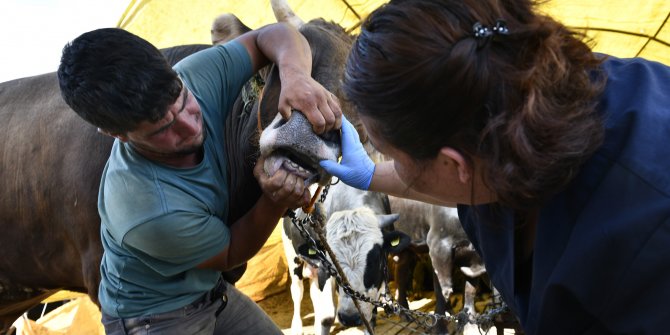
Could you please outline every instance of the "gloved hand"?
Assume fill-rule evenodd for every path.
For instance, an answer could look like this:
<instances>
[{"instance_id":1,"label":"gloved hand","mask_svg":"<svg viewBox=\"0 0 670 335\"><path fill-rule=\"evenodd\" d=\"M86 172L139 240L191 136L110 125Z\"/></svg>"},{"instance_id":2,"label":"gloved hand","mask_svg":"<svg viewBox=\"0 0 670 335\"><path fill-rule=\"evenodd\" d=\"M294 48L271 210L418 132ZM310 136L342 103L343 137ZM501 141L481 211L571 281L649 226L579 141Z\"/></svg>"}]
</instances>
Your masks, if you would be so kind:
<instances>
[{"instance_id":1,"label":"gloved hand","mask_svg":"<svg viewBox=\"0 0 670 335\"><path fill-rule=\"evenodd\" d=\"M343 182L348 185L359 189L366 190L369 188L375 168L374 162L370 159L362 145L357 132L353 125L342 115L342 133L341 131L342 158L340 163L329 160L324 160L319 163L328 173L339 178Z\"/></svg>"}]
</instances>

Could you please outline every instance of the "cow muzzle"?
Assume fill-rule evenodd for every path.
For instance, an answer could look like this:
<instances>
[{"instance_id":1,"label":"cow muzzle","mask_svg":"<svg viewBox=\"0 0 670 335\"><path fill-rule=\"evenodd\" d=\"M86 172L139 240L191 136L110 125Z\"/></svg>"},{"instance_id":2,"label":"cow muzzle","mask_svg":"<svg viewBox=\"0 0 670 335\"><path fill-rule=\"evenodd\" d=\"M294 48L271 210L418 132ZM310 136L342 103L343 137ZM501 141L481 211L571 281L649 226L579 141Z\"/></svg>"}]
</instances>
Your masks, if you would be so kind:
<instances>
[{"instance_id":1,"label":"cow muzzle","mask_svg":"<svg viewBox=\"0 0 670 335\"><path fill-rule=\"evenodd\" d=\"M327 184L331 176L322 169L318 163L322 160L337 160L340 154L340 138L339 131L332 131L319 135L313 132L312 126L307 119L301 112L294 110L287 121L279 113L275 118L262 132L260 140L260 147L261 155L266 158L264 167L267 174L272 175L281 168L304 179L308 185L317 182L321 185Z\"/></svg>"}]
</instances>

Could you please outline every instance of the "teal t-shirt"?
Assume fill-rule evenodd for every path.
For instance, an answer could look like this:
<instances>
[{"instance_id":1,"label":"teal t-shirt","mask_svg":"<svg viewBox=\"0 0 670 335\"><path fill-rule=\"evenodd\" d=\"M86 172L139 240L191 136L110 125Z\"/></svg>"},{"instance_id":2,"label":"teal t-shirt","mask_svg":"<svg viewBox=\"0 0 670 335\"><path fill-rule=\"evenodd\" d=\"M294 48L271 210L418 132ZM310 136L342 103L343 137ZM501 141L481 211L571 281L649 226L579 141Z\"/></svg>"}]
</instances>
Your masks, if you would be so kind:
<instances>
[{"instance_id":1,"label":"teal t-shirt","mask_svg":"<svg viewBox=\"0 0 670 335\"><path fill-rule=\"evenodd\" d=\"M173 67L196 99L202 111L206 136L204 143L204 158L197 166L190 168L174 168L147 160L126 143L115 141L101 180L98 203L102 223L101 234L104 251L101 267L102 276L99 293L102 310L108 315L116 317L133 317L170 311L189 304L214 287L221 272L209 269L196 269L197 265L221 252L230 243L230 232L225 222L228 212L227 166L225 157L224 128L225 120L244 84L252 75L251 60L245 48L237 41L225 45L213 47L189 56Z\"/></svg>"}]
</instances>

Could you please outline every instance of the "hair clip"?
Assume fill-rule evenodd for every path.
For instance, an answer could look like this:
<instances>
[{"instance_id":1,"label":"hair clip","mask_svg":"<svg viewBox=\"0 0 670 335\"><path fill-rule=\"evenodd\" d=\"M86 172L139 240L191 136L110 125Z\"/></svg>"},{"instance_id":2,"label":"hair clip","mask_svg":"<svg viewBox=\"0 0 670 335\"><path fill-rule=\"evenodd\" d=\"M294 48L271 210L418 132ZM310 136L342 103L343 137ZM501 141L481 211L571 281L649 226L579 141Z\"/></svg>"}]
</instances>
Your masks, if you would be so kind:
<instances>
[{"instance_id":1,"label":"hair clip","mask_svg":"<svg viewBox=\"0 0 670 335\"><path fill-rule=\"evenodd\" d=\"M489 37L492 33L490 29L479 22L476 22L473 26L473 33L474 37L478 39L485 38Z\"/></svg>"},{"instance_id":2,"label":"hair clip","mask_svg":"<svg viewBox=\"0 0 670 335\"><path fill-rule=\"evenodd\" d=\"M509 30L505 21L501 19L498 19L492 29L493 30L493 34L500 35L507 35L509 34Z\"/></svg>"}]
</instances>

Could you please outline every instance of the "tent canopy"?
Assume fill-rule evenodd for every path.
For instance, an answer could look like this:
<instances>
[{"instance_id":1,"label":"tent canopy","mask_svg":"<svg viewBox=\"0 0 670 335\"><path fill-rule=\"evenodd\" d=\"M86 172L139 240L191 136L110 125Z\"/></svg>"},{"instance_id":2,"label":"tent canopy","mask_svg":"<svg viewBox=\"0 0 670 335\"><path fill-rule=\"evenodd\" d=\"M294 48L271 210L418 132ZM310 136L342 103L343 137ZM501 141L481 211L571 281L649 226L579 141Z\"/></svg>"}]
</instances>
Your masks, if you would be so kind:
<instances>
[{"instance_id":1,"label":"tent canopy","mask_svg":"<svg viewBox=\"0 0 670 335\"><path fill-rule=\"evenodd\" d=\"M593 50L623 58L639 56L670 64L670 0L644 0L632 2L625 0L553 0L540 5L540 10L554 17L573 29L584 31L596 42ZM223 1L199 0L182 1L172 0L132 0L123 16L119 21L118 26L141 36L160 48L183 44L200 43L207 44L211 43L209 33L213 19L220 14L233 13L251 28L257 28L275 21L269 0ZM387 0L288 0L289 5L304 20L320 17L333 21L354 32L363 18Z\"/></svg>"}]
</instances>

